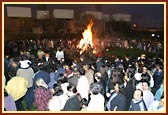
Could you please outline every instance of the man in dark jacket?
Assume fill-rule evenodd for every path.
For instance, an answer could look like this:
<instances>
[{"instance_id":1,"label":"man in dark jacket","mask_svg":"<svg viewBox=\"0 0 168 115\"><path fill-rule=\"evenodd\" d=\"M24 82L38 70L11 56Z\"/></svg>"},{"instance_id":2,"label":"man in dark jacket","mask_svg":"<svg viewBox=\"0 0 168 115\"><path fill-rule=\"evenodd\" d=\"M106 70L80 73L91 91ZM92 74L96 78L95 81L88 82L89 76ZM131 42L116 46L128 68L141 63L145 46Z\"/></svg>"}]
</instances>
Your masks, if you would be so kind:
<instances>
[{"instance_id":1,"label":"man in dark jacket","mask_svg":"<svg viewBox=\"0 0 168 115\"><path fill-rule=\"evenodd\" d=\"M160 87L164 79L164 75L163 66L162 64L156 64L156 67L157 69L153 75L154 76L152 76L154 81L154 85L152 89L153 94L157 93L156 92Z\"/></svg>"},{"instance_id":2,"label":"man in dark jacket","mask_svg":"<svg viewBox=\"0 0 168 115\"><path fill-rule=\"evenodd\" d=\"M128 77L130 76L126 73L124 76L124 80L123 78L124 83L124 87L123 91L126 97L127 101L126 111L127 110L128 110L130 106L131 101L132 101L134 90L133 84L133 80Z\"/></svg>"},{"instance_id":3,"label":"man in dark jacket","mask_svg":"<svg viewBox=\"0 0 168 115\"><path fill-rule=\"evenodd\" d=\"M73 85L69 85L67 88L68 92L67 95L68 93L69 98L66 103L62 111L80 111L81 107L81 103L80 103L82 98L81 97L79 93L78 94L76 89Z\"/></svg>"},{"instance_id":4,"label":"man in dark jacket","mask_svg":"<svg viewBox=\"0 0 168 115\"><path fill-rule=\"evenodd\" d=\"M129 111L147 111L147 108L143 100L143 92L140 90L138 89L134 91L134 97L131 102L130 106Z\"/></svg>"},{"instance_id":5,"label":"man in dark jacket","mask_svg":"<svg viewBox=\"0 0 168 115\"><path fill-rule=\"evenodd\" d=\"M118 91L120 91L120 87L119 83L114 83L114 92L112 92L111 96L106 106L108 111L125 111L126 109L126 103L127 103L125 95L124 95L120 92Z\"/></svg>"},{"instance_id":6,"label":"man in dark jacket","mask_svg":"<svg viewBox=\"0 0 168 115\"><path fill-rule=\"evenodd\" d=\"M96 72L94 76L96 81L100 86L101 88L101 92L100 92L104 97L105 95L105 88L104 83L102 79L102 76L100 72Z\"/></svg>"}]
</instances>

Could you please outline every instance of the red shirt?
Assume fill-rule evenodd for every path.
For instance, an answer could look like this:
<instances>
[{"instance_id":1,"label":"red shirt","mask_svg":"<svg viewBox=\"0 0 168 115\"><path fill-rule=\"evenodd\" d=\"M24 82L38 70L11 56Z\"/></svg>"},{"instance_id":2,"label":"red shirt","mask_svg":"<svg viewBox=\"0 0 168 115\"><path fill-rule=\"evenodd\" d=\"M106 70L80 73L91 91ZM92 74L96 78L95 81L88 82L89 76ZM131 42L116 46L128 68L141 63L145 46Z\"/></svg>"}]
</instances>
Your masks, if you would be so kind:
<instances>
[{"instance_id":1,"label":"red shirt","mask_svg":"<svg viewBox=\"0 0 168 115\"><path fill-rule=\"evenodd\" d=\"M48 110L48 104L49 98L50 100L52 96L52 92L48 89L46 89L42 87L39 87L35 89L35 105L38 111L44 111Z\"/></svg>"}]
</instances>

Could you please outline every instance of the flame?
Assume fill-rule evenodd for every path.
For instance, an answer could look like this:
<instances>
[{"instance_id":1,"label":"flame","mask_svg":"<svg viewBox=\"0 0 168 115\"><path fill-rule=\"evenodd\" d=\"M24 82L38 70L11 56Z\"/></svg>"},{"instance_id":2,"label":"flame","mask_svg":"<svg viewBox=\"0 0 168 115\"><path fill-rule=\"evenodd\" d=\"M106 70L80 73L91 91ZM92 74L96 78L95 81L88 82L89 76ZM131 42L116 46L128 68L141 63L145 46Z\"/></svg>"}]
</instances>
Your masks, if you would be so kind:
<instances>
[{"instance_id":1,"label":"flame","mask_svg":"<svg viewBox=\"0 0 168 115\"><path fill-rule=\"evenodd\" d=\"M77 47L81 49L80 54L81 54L89 48L87 47L89 47L93 48L92 35L92 30L93 22L92 19L88 25L87 24L87 29L85 29L83 33L82 32L83 37L80 41L79 45Z\"/></svg>"}]
</instances>

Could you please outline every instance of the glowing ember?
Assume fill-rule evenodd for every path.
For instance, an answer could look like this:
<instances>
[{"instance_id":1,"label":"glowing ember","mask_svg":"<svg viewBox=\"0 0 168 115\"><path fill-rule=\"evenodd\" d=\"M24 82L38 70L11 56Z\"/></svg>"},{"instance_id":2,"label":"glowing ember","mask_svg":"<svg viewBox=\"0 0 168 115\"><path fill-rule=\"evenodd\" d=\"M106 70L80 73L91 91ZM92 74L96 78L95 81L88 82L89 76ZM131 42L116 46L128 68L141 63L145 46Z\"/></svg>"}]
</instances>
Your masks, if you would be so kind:
<instances>
[{"instance_id":1,"label":"glowing ember","mask_svg":"<svg viewBox=\"0 0 168 115\"><path fill-rule=\"evenodd\" d=\"M81 55L84 51L88 50L89 47L93 48L92 37L92 31L91 31L93 24L92 19L87 27L87 29L85 29L83 33L82 32L83 37L80 41L79 45L77 47L81 49L80 53Z\"/></svg>"}]
</instances>

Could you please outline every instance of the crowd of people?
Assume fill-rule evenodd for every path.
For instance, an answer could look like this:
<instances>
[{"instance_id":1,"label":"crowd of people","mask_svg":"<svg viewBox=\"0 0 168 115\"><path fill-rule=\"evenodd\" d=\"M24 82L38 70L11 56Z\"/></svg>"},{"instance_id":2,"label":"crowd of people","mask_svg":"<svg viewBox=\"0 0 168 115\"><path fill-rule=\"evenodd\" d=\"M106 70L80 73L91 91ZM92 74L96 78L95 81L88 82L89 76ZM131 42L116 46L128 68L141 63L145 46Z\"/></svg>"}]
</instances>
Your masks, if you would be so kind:
<instances>
[{"instance_id":1,"label":"crowd of people","mask_svg":"<svg viewBox=\"0 0 168 115\"><path fill-rule=\"evenodd\" d=\"M73 55L75 53L72 51L76 51L77 50L77 46L79 42L79 39L75 38L72 39L68 38L57 39L53 38L46 38L42 39L42 38L40 39L21 39L13 41L5 41L5 53L8 53L14 56L16 55L17 56L20 49L24 49L25 51L42 49L49 50L54 48L55 49L59 47L62 47L64 51L69 53ZM120 39L117 37L112 38L108 37L101 39L95 39L94 42L94 47L98 48L95 50L99 50L102 51L106 49L104 48L115 47L119 47L129 49L138 49L146 51L151 52L158 54L162 54L163 56L164 50L164 45L163 41L159 41L154 39L146 39L138 40L134 39L130 40L126 39Z\"/></svg>"},{"instance_id":2,"label":"crowd of people","mask_svg":"<svg viewBox=\"0 0 168 115\"><path fill-rule=\"evenodd\" d=\"M164 60L158 56L150 60L144 53L135 59L132 59L128 54L122 59L116 55L114 63L102 56L98 56L93 58L88 58L84 55L73 55L74 57L79 56L79 60L69 58L70 51L65 51L64 44L66 42L61 42L56 52L49 52L50 47L55 48L57 47L48 39L48 44L43 44L35 45L33 41L26 42L23 45L22 41L17 49L15 47L9 48L11 44L5 44L4 71L4 111L25 111L23 104L24 100L26 104L26 109L31 111L34 106L36 111L164 111ZM36 55L32 54L30 49L37 49ZM20 53L10 56L15 50ZM66 49L71 48L75 48L75 46L68 45ZM45 45L46 52L43 50Z\"/></svg>"}]
</instances>

